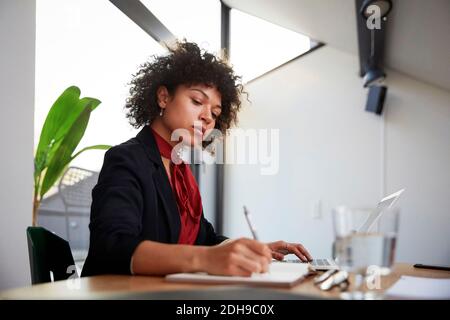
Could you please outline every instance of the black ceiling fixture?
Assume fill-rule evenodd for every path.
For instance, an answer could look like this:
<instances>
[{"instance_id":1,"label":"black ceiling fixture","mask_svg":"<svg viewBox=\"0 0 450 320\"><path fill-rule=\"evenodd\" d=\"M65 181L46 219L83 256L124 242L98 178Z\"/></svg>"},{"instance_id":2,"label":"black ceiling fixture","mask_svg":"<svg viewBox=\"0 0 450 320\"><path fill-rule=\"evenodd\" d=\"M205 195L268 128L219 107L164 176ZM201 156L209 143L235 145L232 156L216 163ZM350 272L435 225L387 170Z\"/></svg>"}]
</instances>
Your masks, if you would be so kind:
<instances>
[{"instance_id":1,"label":"black ceiling fixture","mask_svg":"<svg viewBox=\"0 0 450 320\"><path fill-rule=\"evenodd\" d=\"M372 5L373 5L377 6L380 10L380 15L382 19L386 17L388 15L392 8L392 1L390 0L364 0L360 8L360 12L362 16L366 19L370 17L372 13L372 11L368 8Z\"/></svg>"},{"instance_id":2,"label":"black ceiling fixture","mask_svg":"<svg viewBox=\"0 0 450 320\"><path fill-rule=\"evenodd\" d=\"M356 6L359 55L360 65L360 76L363 77L363 87L368 87L381 86L386 76L383 68L383 64L385 40L385 33L387 17L392 9L392 0L355 0ZM369 98L374 96L374 92L382 92L385 96L387 88L383 86L384 90L372 90L369 94ZM382 106L378 105L375 113L381 114ZM385 100L383 95L383 99L375 99L381 103ZM373 107L370 108L366 107L366 110L373 111Z\"/></svg>"},{"instance_id":3,"label":"black ceiling fixture","mask_svg":"<svg viewBox=\"0 0 450 320\"><path fill-rule=\"evenodd\" d=\"M166 26L149 10L147 8L140 0L109 0L113 4L133 21L155 40L164 47L166 44L170 44L174 42L176 38Z\"/></svg>"},{"instance_id":4,"label":"black ceiling fixture","mask_svg":"<svg viewBox=\"0 0 450 320\"><path fill-rule=\"evenodd\" d=\"M378 85L382 84L386 76L386 75L382 69L378 66L373 66L375 67L370 67L366 72L363 79L363 86L365 87L369 87L374 85Z\"/></svg>"}]
</instances>

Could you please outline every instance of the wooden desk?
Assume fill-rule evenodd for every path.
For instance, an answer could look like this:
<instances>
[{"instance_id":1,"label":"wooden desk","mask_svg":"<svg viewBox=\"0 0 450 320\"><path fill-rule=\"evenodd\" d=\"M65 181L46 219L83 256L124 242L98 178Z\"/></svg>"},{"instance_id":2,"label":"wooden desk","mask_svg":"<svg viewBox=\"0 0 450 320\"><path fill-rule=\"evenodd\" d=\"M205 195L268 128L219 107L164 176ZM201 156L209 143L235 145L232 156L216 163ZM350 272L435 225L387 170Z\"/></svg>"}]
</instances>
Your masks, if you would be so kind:
<instances>
[{"instance_id":1,"label":"wooden desk","mask_svg":"<svg viewBox=\"0 0 450 320\"><path fill-rule=\"evenodd\" d=\"M186 290L229 289L234 287L202 284L167 283L163 277L139 276L105 275L92 277L82 278L78 280L79 289L71 287L75 282L72 280L61 281L8 290L0 293L0 299L106 299L110 298L115 299L121 299L126 298L128 294L133 297L141 293L170 292L177 292L178 298L181 290ZM383 278L381 282L381 290L385 290L398 280L401 275L406 275L419 277L440 278L450 278L450 271L419 269L413 268L411 264L398 263L391 274ZM306 296L310 296L320 298L339 298L339 291L337 288L327 292L320 291L312 282L312 277L308 277L305 281L290 289L270 289L276 292L281 292L293 294L297 294L299 298ZM170 300L170 294L166 294L165 297ZM188 295L185 299L189 299ZM229 297L235 299L235 297Z\"/></svg>"}]
</instances>

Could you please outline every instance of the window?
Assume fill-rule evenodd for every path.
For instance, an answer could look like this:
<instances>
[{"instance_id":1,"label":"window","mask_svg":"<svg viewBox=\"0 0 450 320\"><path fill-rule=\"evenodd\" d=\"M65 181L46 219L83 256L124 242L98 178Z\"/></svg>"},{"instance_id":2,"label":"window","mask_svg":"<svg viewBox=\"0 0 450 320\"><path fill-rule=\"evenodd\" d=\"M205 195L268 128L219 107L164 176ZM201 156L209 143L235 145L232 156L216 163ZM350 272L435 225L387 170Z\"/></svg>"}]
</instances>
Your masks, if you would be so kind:
<instances>
[{"instance_id":1,"label":"window","mask_svg":"<svg viewBox=\"0 0 450 320\"><path fill-rule=\"evenodd\" d=\"M135 130L129 125L125 115L124 106L128 91L127 85L140 64L144 62L153 54L164 53L164 49L109 1L71 0L48 0L36 2L36 72L35 123L35 146L37 144L43 123L52 104L64 89L72 85L79 86L82 96L91 96L103 101L92 114L84 137L80 143L79 148L96 144L117 144L136 135ZM88 151L73 161L71 165L99 171L102 164L104 151Z\"/></svg>"},{"instance_id":2,"label":"window","mask_svg":"<svg viewBox=\"0 0 450 320\"><path fill-rule=\"evenodd\" d=\"M236 74L242 75L243 82L247 82L310 50L312 46L309 37L284 28L238 10L232 9L230 13L230 60L234 67Z\"/></svg>"}]
</instances>

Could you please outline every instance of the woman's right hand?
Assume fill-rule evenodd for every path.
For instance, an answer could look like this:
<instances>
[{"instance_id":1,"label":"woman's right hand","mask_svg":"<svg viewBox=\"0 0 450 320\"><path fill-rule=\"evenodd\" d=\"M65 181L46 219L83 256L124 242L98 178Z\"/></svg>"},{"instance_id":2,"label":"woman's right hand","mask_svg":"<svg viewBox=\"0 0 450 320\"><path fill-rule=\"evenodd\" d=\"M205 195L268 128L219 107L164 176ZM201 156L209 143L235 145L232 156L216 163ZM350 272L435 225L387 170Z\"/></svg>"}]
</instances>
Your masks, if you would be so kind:
<instances>
[{"instance_id":1,"label":"woman's right hand","mask_svg":"<svg viewBox=\"0 0 450 320\"><path fill-rule=\"evenodd\" d=\"M205 248L202 264L203 266L203 270L210 274L218 275L241 276L249 276L253 273L260 273L267 272L272 258L272 254L268 245L258 241L246 238L242 238L227 242L227 243Z\"/></svg>"}]
</instances>

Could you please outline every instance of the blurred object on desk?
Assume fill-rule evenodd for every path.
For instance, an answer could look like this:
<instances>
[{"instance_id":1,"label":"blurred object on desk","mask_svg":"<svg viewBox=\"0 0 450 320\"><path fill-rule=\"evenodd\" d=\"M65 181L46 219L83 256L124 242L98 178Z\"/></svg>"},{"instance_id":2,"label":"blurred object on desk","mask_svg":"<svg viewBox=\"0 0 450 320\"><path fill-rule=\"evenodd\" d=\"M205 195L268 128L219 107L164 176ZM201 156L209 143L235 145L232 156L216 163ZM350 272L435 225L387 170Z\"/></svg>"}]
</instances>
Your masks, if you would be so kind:
<instances>
[{"instance_id":1,"label":"blurred object on desk","mask_svg":"<svg viewBox=\"0 0 450 320\"><path fill-rule=\"evenodd\" d=\"M447 300L450 299L450 279L428 278L405 276L401 276L401 278L391 287L385 293L386 298L405 299L443 299Z\"/></svg>"}]
</instances>

